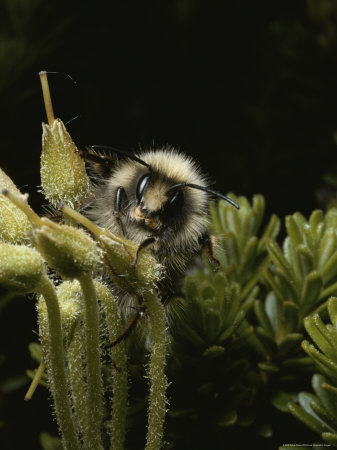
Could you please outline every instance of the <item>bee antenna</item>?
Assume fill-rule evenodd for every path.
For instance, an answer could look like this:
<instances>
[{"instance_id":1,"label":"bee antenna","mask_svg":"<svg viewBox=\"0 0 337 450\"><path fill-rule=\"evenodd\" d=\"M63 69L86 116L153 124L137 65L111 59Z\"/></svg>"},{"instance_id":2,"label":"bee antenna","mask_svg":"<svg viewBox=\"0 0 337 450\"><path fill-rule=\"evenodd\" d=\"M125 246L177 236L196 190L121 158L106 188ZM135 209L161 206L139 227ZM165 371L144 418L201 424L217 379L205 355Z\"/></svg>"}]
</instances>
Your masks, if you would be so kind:
<instances>
[{"instance_id":1,"label":"bee antenna","mask_svg":"<svg viewBox=\"0 0 337 450\"><path fill-rule=\"evenodd\" d=\"M215 191L203 186L187 183L180 183L170 187L168 190L174 190L180 187L189 187L191 188L200 190L211 194L226 201L232 205L237 209L240 209L239 205L234 201L228 197Z\"/></svg>"},{"instance_id":2,"label":"bee antenna","mask_svg":"<svg viewBox=\"0 0 337 450\"><path fill-rule=\"evenodd\" d=\"M90 145L89 147L93 149L100 149L107 150L113 153L120 154L121 154L141 164L150 169L151 168L150 165L145 162L141 159L131 153L128 152L123 150L117 149L113 147L104 145Z\"/></svg>"}]
</instances>

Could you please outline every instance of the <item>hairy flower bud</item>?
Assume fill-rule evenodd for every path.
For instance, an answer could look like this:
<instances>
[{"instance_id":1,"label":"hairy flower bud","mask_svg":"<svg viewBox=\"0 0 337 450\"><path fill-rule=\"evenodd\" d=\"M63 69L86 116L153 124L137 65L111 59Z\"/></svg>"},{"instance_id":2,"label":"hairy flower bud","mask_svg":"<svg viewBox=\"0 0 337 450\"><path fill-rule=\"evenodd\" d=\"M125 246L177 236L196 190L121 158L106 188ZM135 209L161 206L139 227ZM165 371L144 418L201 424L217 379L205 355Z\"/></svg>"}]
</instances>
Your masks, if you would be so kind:
<instances>
[{"instance_id":1,"label":"hairy flower bud","mask_svg":"<svg viewBox=\"0 0 337 450\"><path fill-rule=\"evenodd\" d=\"M73 335L76 326L81 316L81 302L83 302L81 288L78 280L72 281L65 281L57 287L57 294L61 317L63 337L67 349L68 347ZM48 342L49 338L47 306L42 295L41 294L37 307L39 318L39 322L41 330L42 339L44 342Z\"/></svg>"},{"instance_id":2,"label":"hairy flower bud","mask_svg":"<svg viewBox=\"0 0 337 450\"><path fill-rule=\"evenodd\" d=\"M45 270L43 260L37 251L26 246L14 245L0 242L0 284L7 289L22 293L36 292L40 281L41 277L45 275Z\"/></svg>"},{"instance_id":3,"label":"hairy flower bud","mask_svg":"<svg viewBox=\"0 0 337 450\"><path fill-rule=\"evenodd\" d=\"M86 195L89 188L89 180L85 170L85 164L78 154L77 149L75 145L61 120L55 119L52 125L42 124L43 131L42 138L41 171L41 183L45 197L55 206L62 202L73 207L79 205Z\"/></svg>"},{"instance_id":4,"label":"hairy flower bud","mask_svg":"<svg viewBox=\"0 0 337 450\"><path fill-rule=\"evenodd\" d=\"M0 194L0 240L13 244L19 244L29 242L32 227L26 215L15 205L7 198L4 195ZM20 196L21 193L9 177L0 169L0 192L4 189L10 190Z\"/></svg>"},{"instance_id":5,"label":"hairy flower bud","mask_svg":"<svg viewBox=\"0 0 337 450\"><path fill-rule=\"evenodd\" d=\"M101 252L95 241L93 241L85 231L75 228L71 226L56 224L47 219L41 219L41 224L33 230L34 243L50 266L54 268L62 277L71 279L79 277L83 274L92 272L100 260Z\"/></svg>"},{"instance_id":6,"label":"hairy flower bud","mask_svg":"<svg viewBox=\"0 0 337 450\"><path fill-rule=\"evenodd\" d=\"M109 272L111 279L128 292L132 293L141 294L145 291L153 289L160 277L161 267L151 253L145 250L140 252L137 265L134 268L133 263L139 244L120 237L112 235L108 230L105 230L99 237L99 241L105 252L104 257L105 265Z\"/></svg>"}]
</instances>

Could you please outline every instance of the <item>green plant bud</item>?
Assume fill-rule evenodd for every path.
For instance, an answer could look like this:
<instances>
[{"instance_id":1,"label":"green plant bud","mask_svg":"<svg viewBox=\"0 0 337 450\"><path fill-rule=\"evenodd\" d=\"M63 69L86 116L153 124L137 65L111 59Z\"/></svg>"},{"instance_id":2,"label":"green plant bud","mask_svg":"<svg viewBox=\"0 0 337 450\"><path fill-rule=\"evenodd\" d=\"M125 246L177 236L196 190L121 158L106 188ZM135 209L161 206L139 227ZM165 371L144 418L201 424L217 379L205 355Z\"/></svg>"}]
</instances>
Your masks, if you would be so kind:
<instances>
[{"instance_id":1,"label":"green plant bud","mask_svg":"<svg viewBox=\"0 0 337 450\"><path fill-rule=\"evenodd\" d=\"M128 292L132 293L141 294L153 288L160 277L161 267L151 253L145 250L140 252L136 268L132 265L139 245L129 240L111 235L101 234L99 239L105 252L105 264L113 281Z\"/></svg>"},{"instance_id":2,"label":"green plant bud","mask_svg":"<svg viewBox=\"0 0 337 450\"><path fill-rule=\"evenodd\" d=\"M42 218L40 222L40 226L36 227L33 232L34 243L37 247L50 266L54 268L62 277L71 279L76 278L83 274L92 272L101 258L101 252L96 242L92 240L86 232L80 229L65 225L56 224L47 219Z\"/></svg>"},{"instance_id":3,"label":"green plant bud","mask_svg":"<svg viewBox=\"0 0 337 450\"><path fill-rule=\"evenodd\" d=\"M29 241L32 227L26 215L5 196L0 193L0 240L8 243L15 244L27 243ZM21 193L9 177L0 169L0 192L4 189L10 190L21 197Z\"/></svg>"},{"instance_id":4,"label":"green plant bud","mask_svg":"<svg viewBox=\"0 0 337 450\"><path fill-rule=\"evenodd\" d=\"M78 212L65 205L62 209L64 214L88 228L95 236L100 246L104 252L104 259L105 267L109 273L111 280L128 292L141 295L154 289L155 286L161 275L161 266L150 252L144 249L138 253L139 244L119 236L115 236L108 230L99 227ZM134 264L136 256L137 255L137 264Z\"/></svg>"},{"instance_id":5,"label":"green plant bud","mask_svg":"<svg viewBox=\"0 0 337 450\"><path fill-rule=\"evenodd\" d=\"M41 183L45 197L49 200L52 205L56 206L62 202L73 207L79 205L86 195L89 188L89 179L86 173L84 160L80 158L75 145L61 120L56 119L52 125L42 124L43 131L42 138L41 171Z\"/></svg>"},{"instance_id":6,"label":"green plant bud","mask_svg":"<svg viewBox=\"0 0 337 450\"><path fill-rule=\"evenodd\" d=\"M65 347L68 348L70 342L81 315L81 303L83 303L82 292L80 284L77 280L72 281L66 281L59 285L56 290L57 294L61 317L63 338L65 343ZM46 321L46 324L48 323L47 307L42 295L37 305L37 308L40 319ZM47 324L42 331L48 332L48 327Z\"/></svg>"},{"instance_id":7,"label":"green plant bud","mask_svg":"<svg viewBox=\"0 0 337 450\"><path fill-rule=\"evenodd\" d=\"M45 275L45 270L43 260L37 251L29 247L9 244L0 242L0 284L7 289L22 293L36 292L41 277Z\"/></svg>"}]
</instances>

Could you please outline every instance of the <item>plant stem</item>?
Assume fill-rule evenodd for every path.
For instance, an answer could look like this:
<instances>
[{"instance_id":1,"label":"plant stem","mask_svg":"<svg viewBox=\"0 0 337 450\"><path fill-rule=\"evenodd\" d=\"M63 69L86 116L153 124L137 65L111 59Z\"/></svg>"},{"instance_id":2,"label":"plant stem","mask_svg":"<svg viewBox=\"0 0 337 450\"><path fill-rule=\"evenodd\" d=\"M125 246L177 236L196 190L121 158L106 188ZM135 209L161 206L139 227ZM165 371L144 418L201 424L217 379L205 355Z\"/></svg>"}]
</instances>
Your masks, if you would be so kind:
<instances>
[{"instance_id":1,"label":"plant stem","mask_svg":"<svg viewBox=\"0 0 337 450\"><path fill-rule=\"evenodd\" d=\"M124 450L126 422L127 404L127 369L126 364L127 360L124 340L117 345L113 346L110 350L111 354L111 358L114 364L112 383L113 401L112 408L111 431L111 437L110 450ZM105 313L109 336L109 340L113 342L122 334L122 328L119 316L118 308L115 299L109 290L103 285L96 283L95 285Z\"/></svg>"},{"instance_id":2,"label":"plant stem","mask_svg":"<svg viewBox=\"0 0 337 450\"><path fill-rule=\"evenodd\" d=\"M164 422L166 410L166 395L167 381L165 373L167 335L166 330L166 317L163 305L154 293L147 293L144 297L144 302L147 308L150 321L151 331L151 342L152 344L148 374L151 383L148 414L148 426L145 450L156 450L160 449L162 441Z\"/></svg>"},{"instance_id":3,"label":"plant stem","mask_svg":"<svg viewBox=\"0 0 337 450\"><path fill-rule=\"evenodd\" d=\"M83 346L83 331L77 323L74 333L68 348L68 358L71 363L69 366L69 374L72 396L74 412L77 420L77 425L84 442L88 441L87 437L88 429L87 425L89 421L86 401L87 384L85 380L86 377L85 370Z\"/></svg>"},{"instance_id":4,"label":"plant stem","mask_svg":"<svg viewBox=\"0 0 337 450\"><path fill-rule=\"evenodd\" d=\"M39 72L39 73L42 89L45 107L46 112L49 126L52 126L55 120L52 103L51 99L49 86L48 82L47 73L46 71Z\"/></svg>"},{"instance_id":5,"label":"plant stem","mask_svg":"<svg viewBox=\"0 0 337 450\"><path fill-rule=\"evenodd\" d=\"M37 387L44 372L46 366L43 360L41 362L37 370L29 388L24 398L25 401L30 401Z\"/></svg>"},{"instance_id":6,"label":"plant stem","mask_svg":"<svg viewBox=\"0 0 337 450\"><path fill-rule=\"evenodd\" d=\"M70 399L68 391L68 384L66 376L66 362L63 344L63 340L61 324L61 318L57 295L54 286L48 276L41 277L38 289L43 296L47 307L49 335L49 362L49 375L51 379L51 383L54 399L56 414L59 427L62 435L64 448L70 450L75 450L80 449L78 438L76 434L75 427L71 410Z\"/></svg>"},{"instance_id":7,"label":"plant stem","mask_svg":"<svg viewBox=\"0 0 337 450\"><path fill-rule=\"evenodd\" d=\"M85 338L85 353L87 360L87 418L88 420L86 432L87 442L85 442L85 448L98 450L102 448L101 439L101 424L103 412L102 405L102 385L100 365L99 338L99 325L98 306L95 288L91 275L85 274L79 278L83 294L85 311L84 310Z\"/></svg>"}]
</instances>

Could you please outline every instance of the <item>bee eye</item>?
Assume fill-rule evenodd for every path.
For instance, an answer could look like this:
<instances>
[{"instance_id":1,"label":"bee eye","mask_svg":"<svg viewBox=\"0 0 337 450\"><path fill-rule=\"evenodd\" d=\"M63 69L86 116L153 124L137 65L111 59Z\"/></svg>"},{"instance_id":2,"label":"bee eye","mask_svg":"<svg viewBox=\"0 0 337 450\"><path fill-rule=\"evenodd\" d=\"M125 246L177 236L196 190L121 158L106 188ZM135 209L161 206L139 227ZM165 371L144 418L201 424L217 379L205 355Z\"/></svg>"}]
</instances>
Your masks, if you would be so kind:
<instances>
[{"instance_id":1,"label":"bee eye","mask_svg":"<svg viewBox=\"0 0 337 450\"><path fill-rule=\"evenodd\" d=\"M143 175L138 182L136 189L136 197L139 203L141 201L142 197L147 186L149 182L150 176L149 174L145 174L147 175Z\"/></svg>"},{"instance_id":2,"label":"bee eye","mask_svg":"<svg viewBox=\"0 0 337 450\"><path fill-rule=\"evenodd\" d=\"M166 204L164 209L166 215L171 215L178 211L182 208L183 200L184 194L183 196L183 192L181 189L177 189L169 199Z\"/></svg>"}]
</instances>

